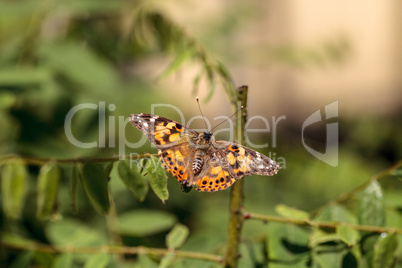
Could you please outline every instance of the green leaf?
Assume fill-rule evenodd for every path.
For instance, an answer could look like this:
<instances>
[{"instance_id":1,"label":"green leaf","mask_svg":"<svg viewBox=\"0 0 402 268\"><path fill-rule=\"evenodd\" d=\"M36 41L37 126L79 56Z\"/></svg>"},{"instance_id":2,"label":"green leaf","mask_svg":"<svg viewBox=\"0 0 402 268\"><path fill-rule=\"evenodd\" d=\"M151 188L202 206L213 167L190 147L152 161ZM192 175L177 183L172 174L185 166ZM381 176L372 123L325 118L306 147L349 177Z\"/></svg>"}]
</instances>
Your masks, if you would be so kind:
<instances>
[{"instance_id":1,"label":"green leaf","mask_svg":"<svg viewBox=\"0 0 402 268\"><path fill-rule=\"evenodd\" d=\"M309 246L312 248L316 247L317 245L329 242L338 241L339 239L338 235L335 233L328 233L324 231L323 231L319 228L314 228L314 229L310 236Z\"/></svg>"},{"instance_id":2,"label":"green leaf","mask_svg":"<svg viewBox=\"0 0 402 268\"><path fill-rule=\"evenodd\" d=\"M38 68L37 66L33 67L24 67L18 66L20 67L16 67L10 68L11 67L5 68L0 70L0 85L28 86L37 86L44 83L50 81L52 73L51 75L50 69L44 68Z\"/></svg>"},{"instance_id":3,"label":"green leaf","mask_svg":"<svg viewBox=\"0 0 402 268\"><path fill-rule=\"evenodd\" d=\"M105 173L104 169L101 165L94 163L87 163L81 166L80 175L84 189L92 205L99 214L105 214L109 211L110 205L108 190L108 180Z\"/></svg>"},{"instance_id":4,"label":"green leaf","mask_svg":"<svg viewBox=\"0 0 402 268\"><path fill-rule=\"evenodd\" d=\"M157 157L151 156L147 163L148 178L152 189L154 192L158 197L163 202L168 199L169 195L167 187L167 177L165 169L162 167L161 163Z\"/></svg>"},{"instance_id":5,"label":"green leaf","mask_svg":"<svg viewBox=\"0 0 402 268\"><path fill-rule=\"evenodd\" d=\"M268 235L267 244L267 249L269 258L272 259L285 260L292 259L296 256L309 251L308 250L309 232L301 227L289 224L277 223L271 222L268 226L269 231ZM296 267L301 267L299 266L293 265Z\"/></svg>"},{"instance_id":6,"label":"green leaf","mask_svg":"<svg viewBox=\"0 0 402 268\"><path fill-rule=\"evenodd\" d=\"M363 225L384 226L385 222L385 209L383 201L383 196L381 188L379 183L375 180L363 191L359 201L358 216L359 214L359 223Z\"/></svg>"},{"instance_id":7,"label":"green leaf","mask_svg":"<svg viewBox=\"0 0 402 268\"><path fill-rule=\"evenodd\" d=\"M97 254L95 255L94 255L85 263L84 268L102 268L107 267L110 261L110 255L108 254Z\"/></svg>"},{"instance_id":8,"label":"green leaf","mask_svg":"<svg viewBox=\"0 0 402 268\"><path fill-rule=\"evenodd\" d=\"M283 204L280 204L275 207L275 211L280 215L286 218L305 219L309 219L309 215L307 212L297 209L287 206Z\"/></svg>"},{"instance_id":9,"label":"green leaf","mask_svg":"<svg viewBox=\"0 0 402 268\"><path fill-rule=\"evenodd\" d=\"M382 233L378 238L374 246L373 264L373 268L382 268L391 267L394 262L395 255L398 244L397 242L396 235L394 234L390 234Z\"/></svg>"},{"instance_id":10,"label":"green leaf","mask_svg":"<svg viewBox=\"0 0 402 268\"><path fill-rule=\"evenodd\" d=\"M378 234L365 234L367 235L363 236L361 243L361 248L362 254L365 258L369 267L371 268L373 263L374 251L374 247L377 240L379 236Z\"/></svg>"},{"instance_id":11,"label":"green leaf","mask_svg":"<svg viewBox=\"0 0 402 268\"><path fill-rule=\"evenodd\" d=\"M6 244L11 245L18 248L18 247L27 248L34 246L34 242L26 238L21 236L14 233L2 233L2 236L0 236L0 240L1 244Z\"/></svg>"},{"instance_id":12,"label":"green leaf","mask_svg":"<svg viewBox=\"0 0 402 268\"><path fill-rule=\"evenodd\" d=\"M360 237L359 232L349 227L340 225L336 228L336 232L340 239L348 245L351 246L351 245L355 245L358 241Z\"/></svg>"},{"instance_id":13,"label":"green leaf","mask_svg":"<svg viewBox=\"0 0 402 268\"><path fill-rule=\"evenodd\" d=\"M343 256L339 253L334 251L326 250L328 251L323 251L315 250L317 251L313 251L312 257L313 255L314 265L311 267L327 268L340 267L341 264L343 260Z\"/></svg>"},{"instance_id":14,"label":"green leaf","mask_svg":"<svg viewBox=\"0 0 402 268\"><path fill-rule=\"evenodd\" d=\"M143 254L138 254L137 261L134 266L134 268L141 268L145 267L150 268L156 268L158 267L157 263L148 256L149 255Z\"/></svg>"},{"instance_id":15,"label":"green leaf","mask_svg":"<svg viewBox=\"0 0 402 268\"><path fill-rule=\"evenodd\" d=\"M61 254L56 257L55 258L53 263L52 268L60 268L73 267L73 255L69 253L63 253L65 254Z\"/></svg>"},{"instance_id":16,"label":"green leaf","mask_svg":"<svg viewBox=\"0 0 402 268\"><path fill-rule=\"evenodd\" d=\"M232 78L229 72L223 63L219 61L218 64L217 70L220 75L229 83L232 83Z\"/></svg>"},{"instance_id":17,"label":"green leaf","mask_svg":"<svg viewBox=\"0 0 402 268\"><path fill-rule=\"evenodd\" d=\"M89 89L95 91L103 91L112 89L119 85L118 77L116 72L106 60L100 57L92 50L88 46L84 46L77 42L67 42L61 43L54 42L50 44L41 46L40 54L46 62L48 66L60 73L65 77L81 86L81 89Z\"/></svg>"},{"instance_id":18,"label":"green leaf","mask_svg":"<svg viewBox=\"0 0 402 268\"><path fill-rule=\"evenodd\" d=\"M100 246L107 242L106 234L97 230L97 229L92 226L90 227L74 219L65 218L61 221L51 222L47 225L45 230L46 236L53 245L62 246L86 247L95 246Z\"/></svg>"},{"instance_id":19,"label":"green leaf","mask_svg":"<svg viewBox=\"0 0 402 268\"><path fill-rule=\"evenodd\" d=\"M37 190L37 218L44 220L50 218L54 213L58 195L60 175L60 171L58 167L55 163L49 162L44 165L40 170L38 177Z\"/></svg>"},{"instance_id":20,"label":"green leaf","mask_svg":"<svg viewBox=\"0 0 402 268\"><path fill-rule=\"evenodd\" d=\"M159 264L158 268L164 268L173 267L170 265L172 265L175 259L175 256L173 252L168 252L170 253L165 254L161 260L160 264Z\"/></svg>"},{"instance_id":21,"label":"green leaf","mask_svg":"<svg viewBox=\"0 0 402 268\"><path fill-rule=\"evenodd\" d=\"M120 161L118 164L118 172L119 176L121 179L125 184L129 190L133 192L137 199L142 202L145 198L148 192L149 187L147 182L146 181L146 180L140 173L136 166L134 165L130 168L129 164L125 161Z\"/></svg>"},{"instance_id":22,"label":"green leaf","mask_svg":"<svg viewBox=\"0 0 402 268\"><path fill-rule=\"evenodd\" d=\"M229 72L222 62L218 62L218 66L217 70L218 72L222 77L224 81L222 81L222 83L227 93L230 97L229 99L233 99L234 98L236 94L234 84L234 82Z\"/></svg>"},{"instance_id":23,"label":"green leaf","mask_svg":"<svg viewBox=\"0 0 402 268\"><path fill-rule=\"evenodd\" d=\"M141 175L145 177L147 174L148 176L147 165L147 160L146 158L143 158L139 159L139 164L137 165L138 171Z\"/></svg>"},{"instance_id":24,"label":"green leaf","mask_svg":"<svg viewBox=\"0 0 402 268\"><path fill-rule=\"evenodd\" d=\"M353 224L357 224L357 220L355 216L348 210L343 206L335 204L331 204L320 210L320 211L314 219L314 220L319 221L324 221L341 222Z\"/></svg>"},{"instance_id":25,"label":"green leaf","mask_svg":"<svg viewBox=\"0 0 402 268\"><path fill-rule=\"evenodd\" d=\"M189 58L194 54L193 50L189 49L185 49L181 51L170 64L159 77L158 79L162 79L166 77L176 70L181 66L183 62Z\"/></svg>"},{"instance_id":26,"label":"green leaf","mask_svg":"<svg viewBox=\"0 0 402 268\"><path fill-rule=\"evenodd\" d=\"M205 100L204 99L204 103L207 103L212 97L215 90L216 83L215 82L214 72L211 66L207 65L206 64L205 68L207 75L208 81L210 85L209 91L207 96Z\"/></svg>"},{"instance_id":27,"label":"green leaf","mask_svg":"<svg viewBox=\"0 0 402 268\"><path fill-rule=\"evenodd\" d=\"M169 249L176 249L181 247L187 238L189 234L189 230L186 226L179 223L178 222L168 234L166 237L166 244Z\"/></svg>"},{"instance_id":28,"label":"green leaf","mask_svg":"<svg viewBox=\"0 0 402 268\"><path fill-rule=\"evenodd\" d=\"M177 220L175 216L166 212L149 210L138 210L130 212L124 214L119 217L119 229L122 234L127 235L141 237L150 235L162 232L170 228L175 224Z\"/></svg>"},{"instance_id":29,"label":"green leaf","mask_svg":"<svg viewBox=\"0 0 402 268\"><path fill-rule=\"evenodd\" d=\"M5 213L8 217L16 219L20 217L23 208L26 195L27 191L27 187L28 173L23 161L22 160L18 160L15 162L5 166L2 171L1 183L2 195L2 201L3 209Z\"/></svg>"}]
</instances>

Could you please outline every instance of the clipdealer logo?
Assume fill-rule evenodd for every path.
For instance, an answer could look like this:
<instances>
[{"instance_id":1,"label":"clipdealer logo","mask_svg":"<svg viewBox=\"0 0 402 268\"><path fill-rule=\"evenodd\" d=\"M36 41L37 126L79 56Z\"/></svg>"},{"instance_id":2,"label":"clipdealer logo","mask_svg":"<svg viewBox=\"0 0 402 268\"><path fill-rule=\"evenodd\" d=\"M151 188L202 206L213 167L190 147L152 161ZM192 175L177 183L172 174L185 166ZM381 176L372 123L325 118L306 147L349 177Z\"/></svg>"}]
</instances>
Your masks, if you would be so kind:
<instances>
[{"instance_id":1,"label":"clipdealer logo","mask_svg":"<svg viewBox=\"0 0 402 268\"><path fill-rule=\"evenodd\" d=\"M316 111L307 118L304 122L302 126L302 143L306 150L315 157L320 160L334 167L338 166L339 142L339 130L338 123L326 123L326 139L325 152L323 153L313 149L305 143L305 138L304 134L306 127L319 122L333 118L338 117L338 101L336 101L330 104L329 104L324 107L325 115L325 120L321 114L321 110Z\"/></svg>"},{"instance_id":2,"label":"clipdealer logo","mask_svg":"<svg viewBox=\"0 0 402 268\"><path fill-rule=\"evenodd\" d=\"M129 125L128 116L120 116L106 115L108 111L112 112L116 110L116 105L112 104L106 105L105 101L97 104L93 103L84 103L74 106L67 114L64 124L65 134L70 143L77 147L84 148L103 148L107 147L112 148L117 148L121 159L124 159L127 147L133 149L142 147L147 141L146 135L141 135L140 141L132 142L128 141L125 134L126 125ZM254 148L277 148L277 132L280 121L285 120L287 116L283 115L278 117L272 116L271 120L259 115L254 115L249 118L245 126L245 134L246 146L250 146ZM338 166L338 123L330 123L326 124L326 152L322 153L313 149L306 144L304 135L305 129L309 126L322 121L321 111L317 110L306 119L303 124L301 129L302 143L308 152L318 159L334 167ZM79 141L73 134L72 125L72 121L75 115L83 109L90 109L98 112L98 141L86 142ZM202 116L195 116L190 118L186 123L184 113L177 107L170 104L151 104L151 114L156 114L155 109L159 108L171 109L179 115L179 123L188 126L195 120L202 119ZM325 105L325 120L338 116L338 101ZM260 143L252 142L249 133L270 133L272 137L269 144L266 139ZM220 129L214 132L214 135L223 132L228 133L229 141L234 141L234 126L232 120L227 120L229 127ZM286 168L286 163L285 158L281 156L277 156L275 152L268 151L267 156L280 164L282 168ZM222 115L213 118L213 124L208 119L204 118L208 127L217 123L229 117ZM253 121L261 121L265 128L251 128L249 124ZM199 132L205 129L192 129Z\"/></svg>"}]
</instances>

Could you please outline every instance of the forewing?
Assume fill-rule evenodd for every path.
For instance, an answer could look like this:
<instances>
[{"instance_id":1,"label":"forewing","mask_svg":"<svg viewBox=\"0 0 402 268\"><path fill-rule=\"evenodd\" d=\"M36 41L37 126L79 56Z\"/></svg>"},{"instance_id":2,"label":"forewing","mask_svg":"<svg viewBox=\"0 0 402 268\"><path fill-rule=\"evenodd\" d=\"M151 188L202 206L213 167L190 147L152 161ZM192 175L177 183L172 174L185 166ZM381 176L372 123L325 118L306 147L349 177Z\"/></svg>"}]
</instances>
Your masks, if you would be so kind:
<instances>
[{"instance_id":1,"label":"forewing","mask_svg":"<svg viewBox=\"0 0 402 268\"><path fill-rule=\"evenodd\" d=\"M179 123L169 119L155 115L140 113L142 114L134 114L130 115L129 119L130 123L145 134L148 138L151 143L155 145L158 149L162 149L167 148L183 143L191 141L193 137L197 137L198 133L186 127Z\"/></svg>"},{"instance_id":2,"label":"forewing","mask_svg":"<svg viewBox=\"0 0 402 268\"><path fill-rule=\"evenodd\" d=\"M196 182L197 190L212 192L226 189L233 184L236 180L241 178L246 175L264 175L271 176L277 174L280 167L279 164L266 156L246 147L233 143L225 141L218 141L213 144L210 152L205 160L205 169L200 174Z\"/></svg>"},{"instance_id":3,"label":"forewing","mask_svg":"<svg viewBox=\"0 0 402 268\"><path fill-rule=\"evenodd\" d=\"M252 174L270 176L277 174L278 170L280 169L280 165L273 160L266 156L249 148L240 145L235 143L224 141L218 141L214 144L217 150L222 152L226 156L224 160L227 160L229 164L229 168L235 173L238 179L246 175L254 175Z\"/></svg>"}]
</instances>

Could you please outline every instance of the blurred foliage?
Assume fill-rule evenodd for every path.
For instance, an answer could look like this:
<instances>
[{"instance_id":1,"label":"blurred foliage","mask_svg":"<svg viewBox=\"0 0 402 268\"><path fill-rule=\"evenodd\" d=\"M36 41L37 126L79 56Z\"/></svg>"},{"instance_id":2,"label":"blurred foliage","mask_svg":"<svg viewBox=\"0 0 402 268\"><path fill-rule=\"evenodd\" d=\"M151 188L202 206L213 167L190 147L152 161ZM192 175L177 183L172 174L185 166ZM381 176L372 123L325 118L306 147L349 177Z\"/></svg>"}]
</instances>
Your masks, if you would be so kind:
<instances>
[{"instance_id":1,"label":"blurred foliage","mask_svg":"<svg viewBox=\"0 0 402 268\"><path fill-rule=\"evenodd\" d=\"M206 100L210 99L217 84L224 90L232 107L234 98L234 85L227 69L212 57L202 45L166 16L156 4L138 1L42 1L1 1L0 6L0 166L1 171L0 246L0 267L170 267L217 267L221 265L194 258L177 258L176 249L224 256L228 218L229 190L209 195L195 192L183 193L176 181L161 168L156 159L148 156L130 170L130 163L106 160L100 163L37 161L42 157L49 159L81 158L86 157L106 158L122 152L139 154L156 151L147 143L134 151L118 141L126 139L131 142L140 140L143 134L127 126L127 116L134 112L148 112L150 104L165 101L167 94L156 93L150 77L144 77L135 70L152 57L167 55L172 59L160 78L170 75L185 62L192 62L201 68L193 80L195 92L202 78L208 80L209 92ZM276 150L276 160L286 158L286 168L273 178L246 177L245 210L267 214L277 213L285 218L401 228L402 224L401 168L388 170L387 176L366 185L372 175L396 163L402 155L401 118L392 118L365 118L358 121L340 121L341 129L340 162L336 169L314 159L303 150L291 132L278 133L288 142ZM340 225L335 230L274 222L247 221L243 229L239 267L402 267L402 237L396 234L364 232ZM270 49L266 56L274 64L281 62L300 67L344 59L349 49L347 42L340 40L316 50L302 49L286 46ZM104 253L101 246L139 246L168 249L166 254L113 255ZM81 142L99 142L94 148L80 148L68 141L64 128L66 117L73 107L85 103L94 104L73 115L71 122L72 135ZM71 248L100 247L98 254L74 253L56 253L50 249L55 246ZM225 17L215 31L234 33L232 20ZM330 201L360 185L366 186L341 203ZM98 120L101 114L116 120ZM105 137L100 137L98 129L105 129ZM5 158L10 154L25 156L18 158ZM225 46L229 55L239 54ZM237 14L234 7L230 14L233 19ZM111 135L109 129L119 129ZM271 154L268 149L260 153Z\"/></svg>"}]
</instances>

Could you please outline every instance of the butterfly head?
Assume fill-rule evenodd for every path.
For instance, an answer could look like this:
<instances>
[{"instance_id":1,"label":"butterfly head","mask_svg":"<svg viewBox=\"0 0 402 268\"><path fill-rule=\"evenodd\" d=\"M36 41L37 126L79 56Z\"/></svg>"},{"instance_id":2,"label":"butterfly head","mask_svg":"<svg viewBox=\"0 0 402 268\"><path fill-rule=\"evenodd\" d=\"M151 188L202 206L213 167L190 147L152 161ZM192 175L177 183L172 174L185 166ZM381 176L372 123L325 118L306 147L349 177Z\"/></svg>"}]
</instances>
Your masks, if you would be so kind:
<instances>
[{"instance_id":1,"label":"butterfly head","mask_svg":"<svg viewBox=\"0 0 402 268\"><path fill-rule=\"evenodd\" d=\"M213 141L213 135L212 133L208 131L203 131L205 132L200 133L198 137L198 145L208 145L212 143Z\"/></svg>"},{"instance_id":2,"label":"butterfly head","mask_svg":"<svg viewBox=\"0 0 402 268\"><path fill-rule=\"evenodd\" d=\"M204 131L201 135L203 140L209 141L211 140L213 136L211 132L207 131Z\"/></svg>"}]
</instances>

